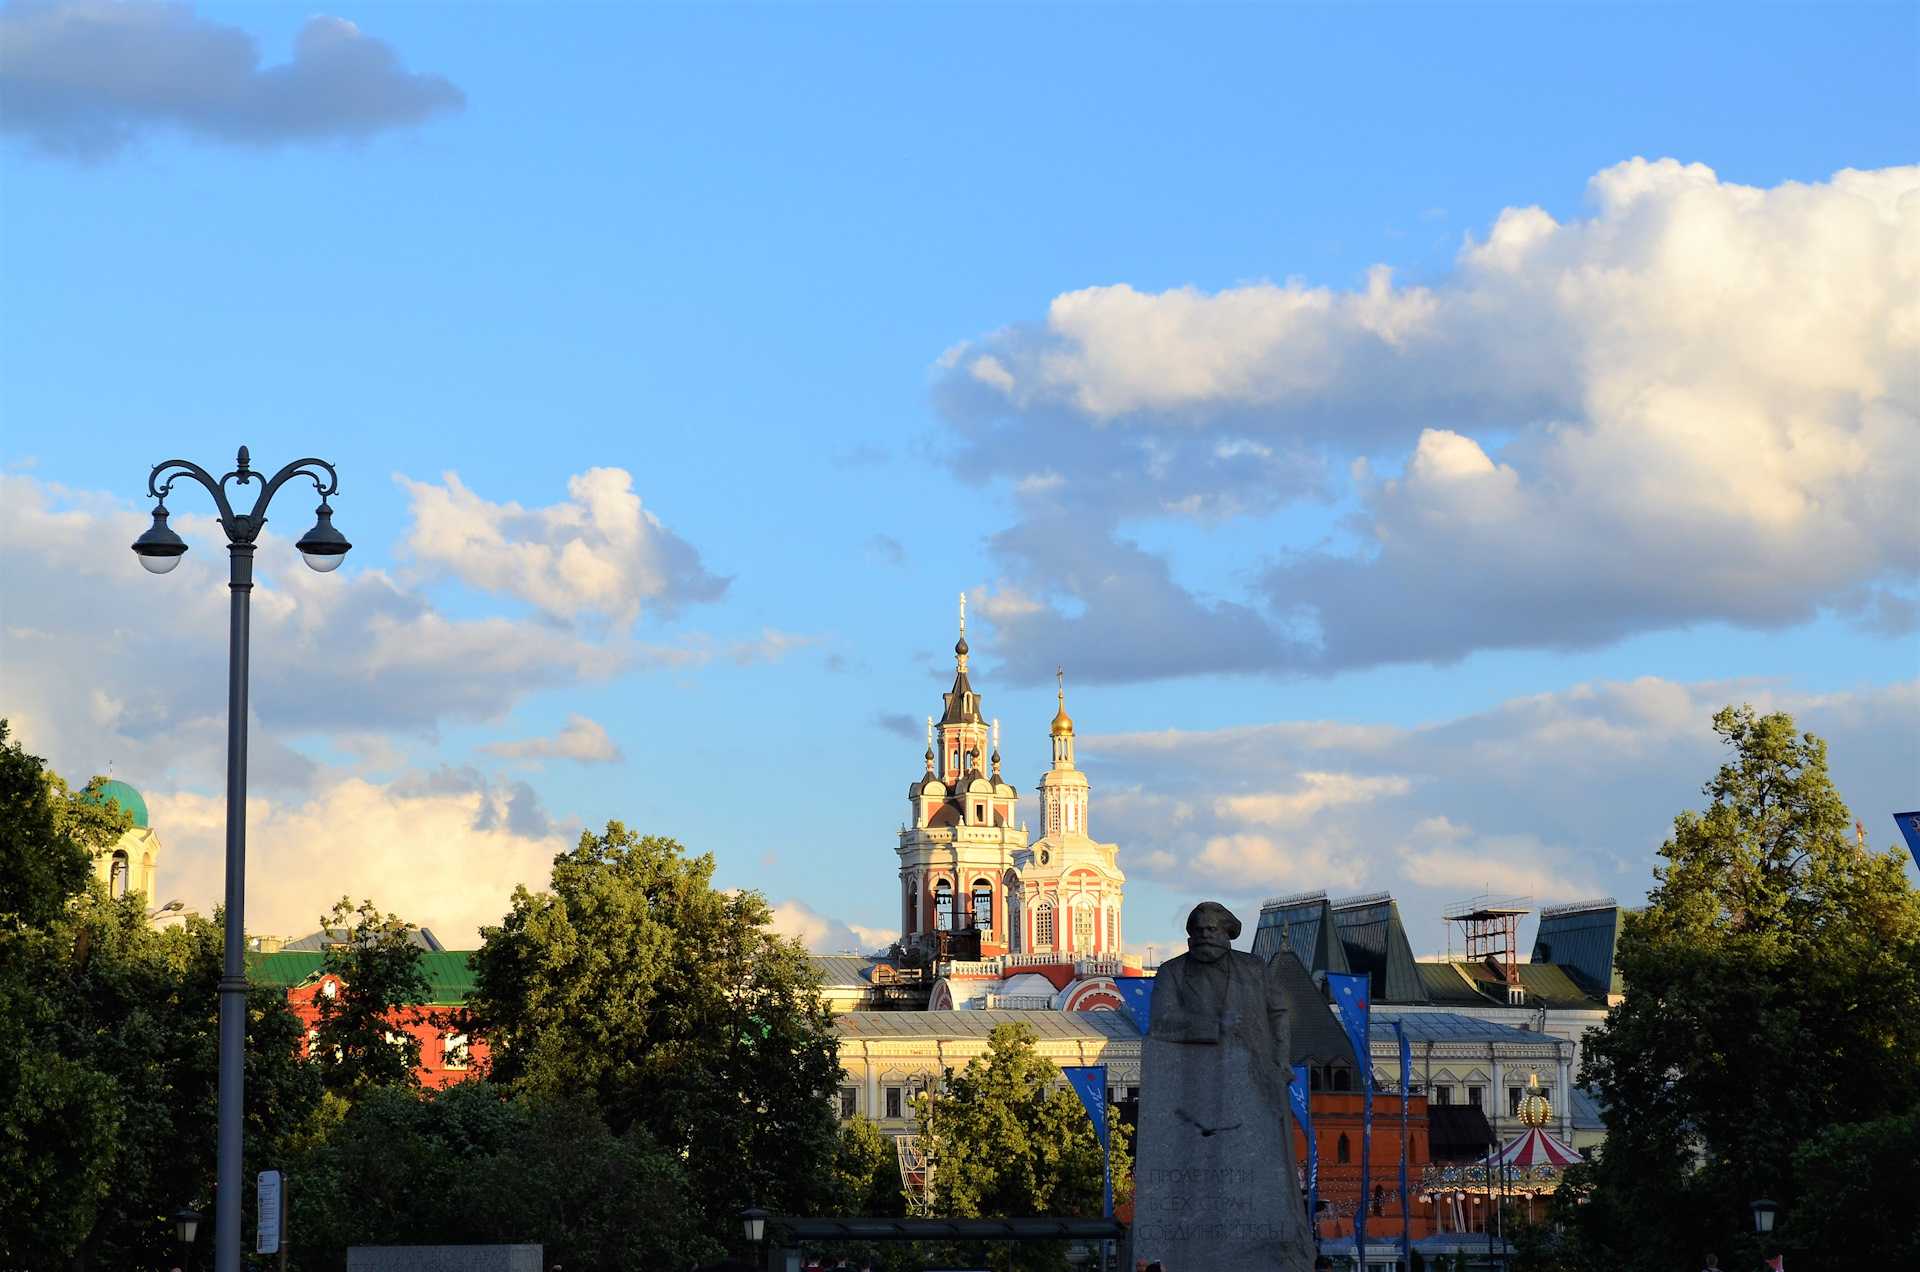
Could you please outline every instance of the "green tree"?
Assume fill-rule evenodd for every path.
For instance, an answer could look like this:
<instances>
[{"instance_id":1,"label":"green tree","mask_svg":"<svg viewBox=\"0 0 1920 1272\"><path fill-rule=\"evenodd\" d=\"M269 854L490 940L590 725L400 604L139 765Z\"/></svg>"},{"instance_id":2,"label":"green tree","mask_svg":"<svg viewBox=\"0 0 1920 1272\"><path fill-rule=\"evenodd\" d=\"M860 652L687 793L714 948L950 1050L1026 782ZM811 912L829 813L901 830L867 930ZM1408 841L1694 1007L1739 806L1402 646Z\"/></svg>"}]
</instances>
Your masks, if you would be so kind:
<instances>
[{"instance_id":1,"label":"green tree","mask_svg":"<svg viewBox=\"0 0 1920 1272\"><path fill-rule=\"evenodd\" d=\"M712 888L713 857L691 857L673 840L637 835L613 821L602 834L584 833L576 849L556 857L549 892L517 890L503 924L484 930L471 1002L476 1026L492 1048L491 1078L529 1095L591 1094L617 1136L639 1127L651 1141L684 1161L691 1187L704 1206L709 1231L738 1244L736 1214L749 1204L792 1213L817 1213L835 1202L838 1132L828 1097L839 1081L837 1046L812 968L800 947L772 931L770 909L758 892L725 893Z\"/></svg>"},{"instance_id":2,"label":"green tree","mask_svg":"<svg viewBox=\"0 0 1920 1272\"><path fill-rule=\"evenodd\" d=\"M368 1086L416 1086L421 1044L416 1036L394 1024L403 1009L426 1003L433 989L423 967L424 949L413 941L411 928L394 914L382 915L370 900L356 907L344 896L320 922L329 939L322 968L341 982L337 994L318 997L318 1021L312 1051L329 1089L346 1095Z\"/></svg>"},{"instance_id":3,"label":"green tree","mask_svg":"<svg viewBox=\"0 0 1920 1272\"><path fill-rule=\"evenodd\" d=\"M57 986L78 954L67 907L92 876L87 818L68 809L67 786L9 737L9 722L0 719L0 1264L10 1267L48 1266L62 1260L86 1237L111 1178L122 1111L109 1077L77 1056L62 1053L54 1035L61 1008Z\"/></svg>"},{"instance_id":4,"label":"green tree","mask_svg":"<svg viewBox=\"0 0 1920 1272\"><path fill-rule=\"evenodd\" d=\"M851 1216L896 1217L906 1214L906 1199L894 1141L872 1120L855 1114L841 1129L835 1169L841 1186L837 1212Z\"/></svg>"},{"instance_id":5,"label":"green tree","mask_svg":"<svg viewBox=\"0 0 1920 1272\"><path fill-rule=\"evenodd\" d=\"M96 782L77 795L16 746L0 747L0 805L4 805L6 852L37 852L61 865L40 871L42 890L0 924L0 1123L0 1205L4 1205L6 1267L141 1267L158 1265L170 1251L166 1218L185 1204L204 1204L213 1192L217 1078L217 989L222 963L221 927L199 919L159 933L147 922L144 896L111 897L91 872L90 856L111 846L128 824L124 812L95 801ZM310 1117L320 1092L316 1072L294 1054L302 1030L281 995L262 986L249 994L245 1118L246 1149L250 1162L269 1162L277 1140ZM22 787L28 775L39 781L45 800L36 802ZM70 865L77 847L82 869Z\"/></svg>"},{"instance_id":6,"label":"green tree","mask_svg":"<svg viewBox=\"0 0 1920 1272\"><path fill-rule=\"evenodd\" d=\"M986 1054L970 1061L963 1071L946 1070L941 1090L916 1096L914 1105L921 1146L929 1161L928 1209L939 1217L1036 1217L1097 1216L1103 1212L1104 1153L1080 1098L1065 1084L1058 1068L1035 1050L1036 1033L1025 1024L1001 1024L992 1029ZM1130 1189L1131 1163L1127 1129L1114 1109L1108 1108L1116 1204L1123 1202ZM1039 1260L1028 1266L1060 1266L1060 1251L1036 1248L1022 1255Z\"/></svg>"},{"instance_id":7,"label":"green tree","mask_svg":"<svg viewBox=\"0 0 1920 1272\"><path fill-rule=\"evenodd\" d=\"M1804 1188L1796 1205L1782 1217L1779 1242L1789 1255L1814 1259L1811 1265L1844 1268L1920 1268L1920 1224L1913 1215L1913 1199L1920 1194L1920 1108L1870 1122L1827 1127L1794 1154L1795 1178L1819 1186Z\"/></svg>"},{"instance_id":8,"label":"green tree","mask_svg":"<svg viewBox=\"0 0 1920 1272\"><path fill-rule=\"evenodd\" d=\"M1850 817L1828 777L1824 742L1797 731L1791 716L1730 707L1715 715L1714 728L1734 754L1705 787L1709 807L1677 817L1645 911L1627 916L1617 955L1625 996L1588 1040L1584 1076L1601 1094L1609 1134L1593 1169L1591 1201L1566 1215L1576 1246L1598 1266L1650 1270L1715 1249L1731 1267L1759 1257L1747 1203L1766 1192L1796 1214L1826 1193L1825 1183L1798 1165L1795 1152L1830 1126L1869 1122L1906 1113L1920 1102L1920 905L1899 850L1870 854L1850 835Z\"/></svg>"},{"instance_id":9,"label":"green tree","mask_svg":"<svg viewBox=\"0 0 1920 1272\"><path fill-rule=\"evenodd\" d=\"M698 1229L702 1216L690 1197L680 1163L654 1146L638 1128L616 1138L589 1099L504 1096L497 1085L471 1081L437 1091L369 1086L326 1140L303 1155L294 1166L293 1249L301 1272L342 1269L348 1245L541 1243L549 1261L573 1269L682 1268L720 1252Z\"/></svg>"}]
</instances>

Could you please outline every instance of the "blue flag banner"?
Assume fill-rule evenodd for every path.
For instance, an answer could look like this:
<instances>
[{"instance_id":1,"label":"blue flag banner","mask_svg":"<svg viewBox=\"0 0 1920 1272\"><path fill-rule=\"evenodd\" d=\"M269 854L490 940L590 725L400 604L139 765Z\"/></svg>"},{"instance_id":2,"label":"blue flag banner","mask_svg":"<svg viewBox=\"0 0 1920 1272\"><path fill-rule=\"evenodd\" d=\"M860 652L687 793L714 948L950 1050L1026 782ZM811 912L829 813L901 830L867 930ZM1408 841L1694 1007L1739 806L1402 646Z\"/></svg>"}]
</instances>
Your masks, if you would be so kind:
<instances>
[{"instance_id":1,"label":"blue flag banner","mask_svg":"<svg viewBox=\"0 0 1920 1272\"><path fill-rule=\"evenodd\" d=\"M1353 1219L1356 1250L1365 1251L1368 1210L1372 1199L1371 1169L1373 1069L1369 1035L1369 1011L1370 979L1369 975L1328 973L1325 979L1333 997L1333 1005L1350 1039L1360 1071L1360 1087L1363 1097L1362 1129L1360 1145L1361 1171L1360 1188Z\"/></svg>"},{"instance_id":2,"label":"blue flag banner","mask_svg":"<svg viewBox=\"0 0 1920 1272\"><path fill-rule=\"evenodd\" d=\"M1114 978L1114 983L1123 1001L1143 1036L1149 1031L1151 1001L1155 979L1151 977L1130 977L1123 976Z\"/></svg>"},{"instance_id":3,"label":"blue flag banner","mask_svg":"<svg viewBox=\"0 0 1920 1272\"><path fill-rule=\"evenodd\" d=\"M1109 1131L1107 1113L1107 1070L1105 1066L1063 1066L1062 1071L1080 1098L1093 1123L1096 1134L1103 1147L1107 1145Z\"/></svg>"},{"instance_id":4,"label":"blue flag banner","mask_svg":"<svg viewBox=\"0 0 1920 1272\"><path fill-rule=\"evenodd\" d=\"M1062 1071L1080 1098L1090 1118L1106 1158L1103 1171L1104 1215L1110 1219L1113 1215L1111 1155L1107 1109L1108 1073L1105 1066L1063 1066Z\"/></svg>"},{"instance_id":5,"label":"blue flag banner","mask_svg":"<svg viewBox=\"0 0 1920 1272\"><path fill-rule=\"evenodd\" d=\"M1369 1011L1370 977L1365 974L1327 973L1326 980L1333 997L1333 1006L1349 1038L1362 1077L1371 1073L1369 1037Z\"/></svg>"},{"instance_id":6,"label":"blue flag banner","mask_svg":"<svg viewBox=\"0 0 1920 1272\"><path fill-rule=\"evenodd\" d=\"M1920 809L1912 812L1898 813L1894 816L1907 845L1910 857L1916 861L1920 861Z\"/></svg>"},{"instance_id":7,"label":"blue flag banner","mask_svg":"<svg viewBox=\"0 0 1920 1272\"><path fill-rule=\"evenodd\" d=\"M1317 1151L1311 1112L1310 1070L1307 1064L1293 1066L1292 1079L1289 1085L1289 1098L1295 1120L1301 1125L1307 1146L1306 1176L1310 1194L1317 1189Z\"/></svg>"},{"instance_id":8,"label":"blue flag banner","mask_svg":"<svg viewBox=\"0 0 1920 1272\"><path fill-rule=\"evenodd\" d=\"M1403 1213L1403 1248L1411 1249L1411 1199L1409 1191L1410 1111L1412 1087L1410 1042L1401 1021L1396 1018L1392 1023L1398 1041L1400 1072L1400 1087L1402 1114L1399 1183L1400 1200Z\"/></svg>"}]
</instances>

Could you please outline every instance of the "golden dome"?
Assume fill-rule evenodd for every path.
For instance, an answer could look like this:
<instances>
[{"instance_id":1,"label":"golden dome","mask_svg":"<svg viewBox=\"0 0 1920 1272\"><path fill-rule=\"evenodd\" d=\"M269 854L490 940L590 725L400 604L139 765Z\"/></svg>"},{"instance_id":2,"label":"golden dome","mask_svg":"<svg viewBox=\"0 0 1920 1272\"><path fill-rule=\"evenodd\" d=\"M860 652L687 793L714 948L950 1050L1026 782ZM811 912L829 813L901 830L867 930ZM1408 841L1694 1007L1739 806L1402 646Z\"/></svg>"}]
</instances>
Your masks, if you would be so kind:
<instances>
[{"instance_id":1,"label":"golden dome","mask_svg":"<svg viewBox=\"0 0 1920 1272\"><path fill-rule=\"evenodd\" d=\"M1051 735L1055 737L1072 736L1074 728L1073 722L1066 712L1064 706L1064 697L1063 692L1060 696L1060 704L1059 709L1051 724Z\"/></svg>"},{"instance_id":2,"label":"golden dome","mask_svg":"<svg viewBox=\"0 0 1920 1272\"><path fill-rule=\"evenodd\" d=\"M1521 1100L1518 1112L1519 1121L1530 1127L1541 1127L1551 1120L1552 1108L1550 1101L1540 1090L1538 1074L1529 1074L1529 1093Z\"/></svg>"}]
</instances>

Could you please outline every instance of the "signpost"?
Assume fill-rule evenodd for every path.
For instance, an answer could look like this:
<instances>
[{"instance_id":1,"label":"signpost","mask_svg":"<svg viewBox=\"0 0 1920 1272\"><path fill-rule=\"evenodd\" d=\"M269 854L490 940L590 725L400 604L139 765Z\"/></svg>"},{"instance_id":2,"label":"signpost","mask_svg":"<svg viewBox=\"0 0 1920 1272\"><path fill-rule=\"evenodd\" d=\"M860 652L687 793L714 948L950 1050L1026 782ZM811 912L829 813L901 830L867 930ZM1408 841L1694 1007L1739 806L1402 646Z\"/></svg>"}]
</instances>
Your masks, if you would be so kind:
<instances>
[{"instance_id":1,"label":"signpost","mask_svg":"<svg viewBox=\"0 0 1920 1272\"><path fill-rule=\"evenodd\" d=\"M256 1252L262 1254L279 1253L282 1272L287 1265L286 1212L286 1189L285 1174L277 1170L260 1171L257 1186L257 1233Z\"/></svg>"}]
</instances>

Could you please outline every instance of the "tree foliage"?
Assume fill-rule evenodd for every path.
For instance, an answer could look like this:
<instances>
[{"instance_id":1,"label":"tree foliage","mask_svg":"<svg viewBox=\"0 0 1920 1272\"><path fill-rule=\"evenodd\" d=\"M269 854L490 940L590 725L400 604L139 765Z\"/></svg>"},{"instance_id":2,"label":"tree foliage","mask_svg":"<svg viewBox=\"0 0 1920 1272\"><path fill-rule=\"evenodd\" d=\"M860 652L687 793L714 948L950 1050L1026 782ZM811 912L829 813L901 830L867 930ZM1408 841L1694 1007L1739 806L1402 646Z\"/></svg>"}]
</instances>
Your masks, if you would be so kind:
<instances>
[{"instance_id":1,"label":"tree foliage","mask_svg":"<svg viewBox=\"0 0 1920 1272\"><path fill-rule=\"evenodd\" d=\"M1780 1243L1831 1193L1796 1152L1830 1128L1899 1117L1920 1105L1920 905L1899 850L1869 853L1850 835L1850 817L1828 776L1824 742L1796 730L1791 716L1730 707L1715 715L1714 728L1734 753L1705 788L1706 812L1683 812L1676 820L1645 911L1627 916L1617 954L1625 998L1589 1038L1584 1076L1601 1094L1609 1134L1593 1172L1590 1202L1564 1214L1574 1244L1597 1266L1650 1270L1715 1249L1731 1267L1759 1255L1747 1203L1768 1193L1790 1212ZM1901 1224L1889 1192L1875 1214L1855 1214L1854 1222Z\"/></svg>"},{"instance_id":2,"label":"tree foliage","mask_svg":"<svg viewBox=\"0 0 1920 1272\"><path fill-rule=\"evenodd\" d=\"M221 927L199 919L158 933L147 922L143 895L113 899L91 873L90 855L110 847L129 823L123 811L71 792L37 760L12 744L0 749L0 843L26 867L10 877L13 909L0 924L0 1209L5 1224L0 1263L20 1267L154 1266L170 1252L168 1217L185 1204L204 1204L213 1192L217 1084L217 991L222 959ZM245 1116L246 1150L251 1161L267 1161L276 1142L312 1115L320 1092L315 1073L294 1055L301 1028L280 993L259 987L249 997Z\"/></svg>"},{"instance_id":3,"label":"tree foliage","mask_svg":"<svg viewBox=\"0 0 1920 1272\"><path fill-rule=\"evenodd\" d=\"M476 1026L492 1047L492 1080L529 1095L590 1094L617 1136L636 1129L684 1162L693 1192L705 1208L709 1231L738 1243L735 1215L749 1204L790 1213L818 1213L835 1202L839 1137L827 1095L839 1082L837 1047L813 971L799 946L772 931L770 910L759 893L714 890L712 856L689 857L673 840L637 835L615 821L555 859L549 892L517 888L503 924L484 930L471 1002Z\"/></svg>"},{"instance_id":4,"label":"tree foliage","mask_svg":"<svg viewBox=\"0 0 1920 1272\"><path fill-rule=\"evenodd\" d=\"M338 1127L298 1161L291 1190L294 1248L302 1272L332 1272L343 1267L348 1245L541 1243L548 1262L592 1272L645 1268L680 1268L718 1254L719 1246L700 1234L701 1211L690 1197L680 1162L651 1143L638 1127L616 1138L588 1099L510 1096L497 1085L470 1081L434 1093L391 1086L367 1086Z\"/></svg>"},{"instance_id":5,"label":"tree foliage","mask_svg":"<svg viewBox=\"0 0 1920 1272\"><path fill-rule=\"evenodd\" d=\"M1001 1024L992 1029L986 1054L972 1059L962 1071L946 1070L942 1090L917 1096L914 1105L921 1146L929 1161L928 1209L939 1217L1043 1217L1098 1216L1104 1212L1104 1153L1080 1098L1064 1084L1059 1068L1036 1051L1034 1030L1025 1024ZM1107 1108L1116 1204L1125 1201L1131 1177L1128 1131L1115 1109ZM1058 1265L1059 1251L1034 1249L1030 1253L1046 1261L1033 1266Z\"/></svg>"},{"instance_id":6,"label":"tree foliage","mask_svg":"<svg viewBox=\"0 0 1920 1272\"><path fill-rule=\"evenodd\" d=\"M894 1142L874 1121L856 1114L841 1128L836 1165L840 1194L835 1209L840 1214L869 1217L898 1217L906 1214L906 1198Z\"/></svg>"},{"instance_id":7,"label":"tree foliage","mask_svg":"<svg viewBox=\"0 0 1920 1272\"><path fill-rule=\"evenodd\" d=\"M329 1089L346 1094L367 1086L417 1086L420 1042L410 1031L392 1027L399 1010L427 1002L432 987L423 968L424 950L411 939L411 927L394 914L382 915L369 900L356 907L344 895L321 921L323 931L340 939L327 944L322 968L341 982L337 994L317 998L318 1020L312 1051Z\"/></svg>"}]
</instances>

